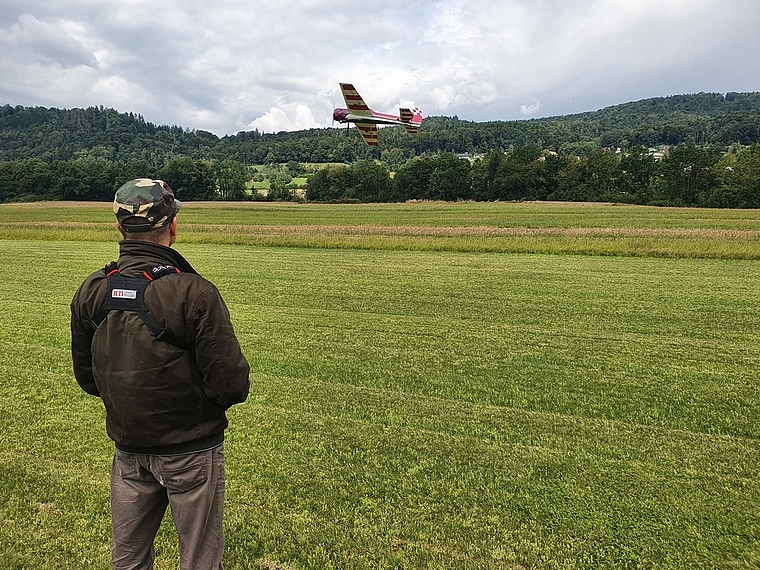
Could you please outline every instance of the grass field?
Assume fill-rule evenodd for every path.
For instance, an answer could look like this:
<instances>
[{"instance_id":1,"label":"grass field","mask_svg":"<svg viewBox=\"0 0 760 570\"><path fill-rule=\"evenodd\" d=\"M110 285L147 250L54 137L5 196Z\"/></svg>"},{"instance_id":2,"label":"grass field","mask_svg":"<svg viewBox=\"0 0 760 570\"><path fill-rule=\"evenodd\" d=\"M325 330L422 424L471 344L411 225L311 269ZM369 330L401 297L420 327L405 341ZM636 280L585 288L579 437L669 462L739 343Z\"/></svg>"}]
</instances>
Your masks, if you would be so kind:
<instances>
[{"instance_id":1,"label":"grass field","mask_svg":"<svg viewBox=\"0 0 760 570\"><path fill-rule=\"evenodd\" d=\"M231 410L227 442L226 568L317 569L451 568L455 569L690 568L760 568L760 391L760 211L665 209L607 205L434 203L364 206L323 206L307 204L189 204L181 211L178 250L221 289L252 370L250 400ZM109 204L0 204L0 369L4 375L0 395L0 569L106 569L109 564L108 472L112 453L100 402L78 390L70 370L67 304L84 277L118 255ZM157 569L177 568L176 536L167 517L158 537Z\"/></svg>"},{"instance_id":2,"label":"grass field","mask_svg":"<svg viewBox=\"0 0 760 570\"><path fill-rule=\"evenodd\" d=\"M280 203L188 203L182 212L182 243L319 248L507 253L533 253L686 258L760 259L760 218L754 210L717 210L550 203L437 203L371 204L350 206ZM3 204L0 239L114 241L114 223L110 205L93 203L71 203Z\"/></svg>"}]
</instances>

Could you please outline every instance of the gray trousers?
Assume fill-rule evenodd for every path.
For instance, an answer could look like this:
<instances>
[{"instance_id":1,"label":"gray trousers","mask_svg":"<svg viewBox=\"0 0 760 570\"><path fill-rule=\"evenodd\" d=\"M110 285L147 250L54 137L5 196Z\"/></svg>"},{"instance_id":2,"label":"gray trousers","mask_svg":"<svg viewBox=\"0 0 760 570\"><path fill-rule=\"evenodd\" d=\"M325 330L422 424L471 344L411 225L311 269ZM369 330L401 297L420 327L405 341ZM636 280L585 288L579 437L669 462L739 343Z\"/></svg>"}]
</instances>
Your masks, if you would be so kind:
<instances>
[{"instance_id":1,"label":"gray trousers","mask_svg":"<svg viewBox=\"0 0 760 570\"><path fill-rule=\"evenodd\" d=\"M223 444L211 450L183 455L167 456L138 455L115 451L111 474L111 510L113 526L112 561L114 570L152 570L155 556L154 540L167 506L170 505L174 524L179 537L180 565L181 570L222 570L222 557L224 546L222 519L225 485Z\"/></svg>"}]
</instances>

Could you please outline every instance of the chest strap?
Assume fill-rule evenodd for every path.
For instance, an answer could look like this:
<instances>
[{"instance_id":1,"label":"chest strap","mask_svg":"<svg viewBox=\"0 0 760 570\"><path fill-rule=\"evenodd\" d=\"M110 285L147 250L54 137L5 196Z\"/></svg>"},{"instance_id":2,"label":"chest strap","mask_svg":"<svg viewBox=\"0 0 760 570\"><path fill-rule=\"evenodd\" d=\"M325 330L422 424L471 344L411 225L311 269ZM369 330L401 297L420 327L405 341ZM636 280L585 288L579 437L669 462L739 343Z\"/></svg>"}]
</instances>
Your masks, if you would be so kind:
<instances>
[{"instance_id":1,"label":"chest strap","mask_svg":"<svg viewBox=\"0 0 760 570\"><path fill-rule=\"evenodd\" d=\"M92 323L96 329L112 310L135 312L152 333L157 340L170 344L184 350L190 350L190 346L185 340L174 335L169 329L160 327L156 320L148 311L144 302L144 297L147 287L155 280L167 275L179 273L181 272L172 265L161 265L144 272L142 277L133 278L121 276L115 262L110 262L103 270L107 278L108 284L108 291L105 302L92 319Z\"/></svg>"}]
</instances>

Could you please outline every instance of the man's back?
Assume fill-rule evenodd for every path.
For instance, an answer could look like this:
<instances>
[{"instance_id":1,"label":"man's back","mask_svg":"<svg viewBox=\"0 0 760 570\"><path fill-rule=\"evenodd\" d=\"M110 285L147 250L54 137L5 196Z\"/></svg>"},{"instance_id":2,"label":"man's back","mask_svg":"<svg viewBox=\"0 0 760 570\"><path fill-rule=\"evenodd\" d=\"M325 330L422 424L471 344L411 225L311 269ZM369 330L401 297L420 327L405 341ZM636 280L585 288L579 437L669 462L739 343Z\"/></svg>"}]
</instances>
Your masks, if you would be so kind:
<instances>
[{"instance_id":1,"label":"man's back","mask_svg":"<svg viewBox=\"0 0 760 570\"><path fill-rule=\"evenodd\" d=\"M143 272L161 265L184 266L186 271L165 276L150 283L145 292L145 307L158 324L186 342L191 350L185 350L156 338L136 312L112 310L95 331L89 323L104 304L108 290L108 279L103 271L92 274L78 290L71 307L78 318L72 323L72 346L80 349L74 353L75 376L85 390L93 394L93 386L104 402L107 412L107 431L120 450L136 452L177 452L192 448L201 449L220 442L227 423L224 412L231 405L244 401L247 395L249 369L231 325L228 311L215 286L195 273L187 262L173 249L148 242L123 241L118 265L120 275L144 280Z\"/></svg>"}]
</instances>

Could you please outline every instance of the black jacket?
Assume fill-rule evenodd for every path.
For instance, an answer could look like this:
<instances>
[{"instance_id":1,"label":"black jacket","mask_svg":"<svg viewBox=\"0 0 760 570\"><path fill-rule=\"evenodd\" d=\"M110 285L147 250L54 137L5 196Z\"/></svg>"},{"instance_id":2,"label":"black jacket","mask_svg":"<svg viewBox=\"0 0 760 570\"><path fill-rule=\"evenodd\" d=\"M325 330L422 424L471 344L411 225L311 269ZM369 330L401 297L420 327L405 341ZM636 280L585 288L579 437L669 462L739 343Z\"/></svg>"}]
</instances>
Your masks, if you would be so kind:
<instances>
[{"instance_id":1,"label":"black jacket","mask_svg":"<svg viewBox=\"0 0 760 570\"><path fill-rule=\"evenodd\" d=\"M108 289L107 278L102 270L91 274L76 292L71 305L72 356L75 378L83 390L102 399L107 412L106 427L109 436L120 450L132 453L170 454L204 450L221 443L227 423L225 410L234 404L245 401L249 388L249 367L234 332L227 307L215 286L200 276L178 252L168 247L148 242L128 240L120 242L119 273L125 277L137 277L159 265L172 265L180 270L179 274L167 275L150 283L145 293L145 306L155 320L189 345L188 351L157 339L135 312L111 311L96 329L92 321L104 303Z\"/></svg>"}]
</instances>

